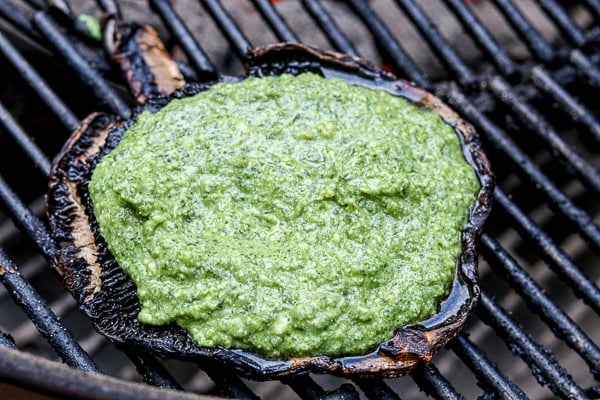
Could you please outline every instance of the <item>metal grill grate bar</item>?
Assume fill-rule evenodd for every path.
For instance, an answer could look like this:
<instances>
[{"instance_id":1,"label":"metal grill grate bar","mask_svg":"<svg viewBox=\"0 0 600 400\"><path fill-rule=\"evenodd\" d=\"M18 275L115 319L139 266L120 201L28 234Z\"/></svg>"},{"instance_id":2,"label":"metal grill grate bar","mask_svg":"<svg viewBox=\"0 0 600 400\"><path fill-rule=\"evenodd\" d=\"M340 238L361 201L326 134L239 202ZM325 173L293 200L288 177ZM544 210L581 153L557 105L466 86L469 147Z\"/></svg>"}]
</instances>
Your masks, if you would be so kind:
<instances>
[{"instance_id":1,"label":"metal grill grate bar","mask_svg":"<svg viewBox=\"0 0 600 400\"><path fill-rule=\"evenodd\" d=\"M554 0L539 0L539 4L547 14L554 21L556 25L566 37L574 46L581 47L586 44L587 40L583 33L575 24L561 5Z\"/></svg>"},{"instance_id":2,"label":"metal grill grate bar","mask_svg":"<svg viewBox=\"0 0 600 400\"><path fill-rule=\"evenodd\" d=\"M302 0L302 3L322 30L326 35L333 47L339 51L349 55L356 56L358 55L357 51L352 43L341 30L328 12L324 8L319 0Z\"/></svg>"},{"instance_id":3,"label":"metal grill grate bar","mask_svg":"<svg viewBox=\"0 0 600 400\"><path fill-rule=\"evenodd\" d=\"M450 85L449 90L445 95L449 103L455 106L459 111L485 134L485 138L490 140L507 155L518 168L530 181L539 186L560 212L572 222L582 234L596 249L600 249L600 228L596 225L588 214L573 203L539 168L504 132L471 103L463 93L455 85Z\"/></svg>"},{"instance_id":4,"label":"metal grill grate bar","mask_svg":"<svg viewBox=\"0 0 600 400\"><path fill-rule=\"evenodd\" d=\"M138 372L146 382L158 387L176 390L183 390L181 386L177 383L175 379L157 359L150 355L139 353L129 348L121 347L120 348L134 364Z\"/></svg>"},{"instance_id":5,"label":"metal grill grate bar","mask_svg":"<svg viewBox=\"0 0 600 400\"><path fill-rule=\"evenodd\" d=\"M15 6L8 0L3 0L0 4L0 15L31 40L41 45L47 46L50 44L47 37L41 35L34 25L32 21L22 10ZM104 56L103 51L93 50L79 41L72 41L71 43L84 59L98 71L104 74L108 74L111 70L110 66Z\"/></svg>"},{"instance_id":6,"label":"metal grill grate bar","mask_svg":"<svg viewBox=\"0 0 600 400\"><path fill-rule=\"evenodd\" d=\"M282 379L281 382L289 386L302 400L316 399L331 400L358 399L357 393L353 385L347 383L341 385L338 389L327 392L320 386L307 374L305 374ZM380 380L373 381L376 387L380 383ZM372 397L367 394L368 399L379 399L376 397Z\"/></svg>"},{"instance_id":7,"label":"metal grill grate bar","mask_svg":"<svg viewBox=\"0 0 600 400\"><path fill-rule=\"evenodd\" d=\"M38 340L39 333L34 324L22 323L11 332L16 342L19 342L19 345L24 347L34 345L36 340ZM66 315L76 307L72 298L68 293L63 293L58 299L50 301L48 305L49 309L53 311L57 316ZM92 354L96 348L85 345L86 341L86 337L78 340L81 346L85 349L88 354ZM26 262L19 266L19 271L25 271L29 266ZM32 275L30 274L21 273L23 278L29 281ZM42 260L43 268L48 268L48 264ZM1 293L7 293L5 290Z\"/></svg>"},{"instance_id":8,"label":"metal grill grate bar","mask_svg":"<svg viewBox=\"0 0 600 400\"><path fill-rule=\"evenodd\" d=\"M82 348L70 332L62 324L58 318L47 306L45 301L19 273L16 266L0 248L0 280L14 300L27 314L38 330L68 365L87 371L96 372L101 372L94 362Z\"/></svg>"},{"instance_id":9,"label":"metal grill grate bar","mask_svg":"<svg viewBox=\"0 0 600 400\"><path fill-rule=\"evenodd\" d=\"M83 398L109 400L138 400L142 394L145 400L198 400L202 398L194 394L173 391L169 392L137 383L131 383L104 375L96 374L92 375L39 358L20 352L0 349L0 379L10 382L32 390L58 396L57 398L78 399Z\"/></svg>"},{"instance_id":10,"label":"metal grill grate bar","mask_svg":"<svg viewBox=\"0 0 600 400\"><path fill-rule=\"evenodd\" d=\"M35 242L37 246L42 252L46 260L50 260L57 249L56 245L51 237L44 224L26 208L0 175L0 199L5 206L7 210L13 218L13 222Z\"/></svg>"},{"instance_id":11,"label":"metal grill grate bar","mask_svg":"<svg viewBox=\"0 0 600 400\"><path fill-rule=\"evenodd\" d=\"M411 375L422 391L438 399L447 400L463 400L464 398L444 377L435 366L434 364L431 363L425 364L417 368Z\"/></svg>"},{"instance_id":12,"label":"metal grill grate bar","mask_svg":"<svg viewBox=\"0 0 600 400\"><path fill-rule=\"evenodd\" d=\"M465 3L464 0L443 0L451 8L462 23L463 26L475 41L479 48L484 51L487 57L489 57L503 75L507 77L512 78L517 72L517 66L502 47L498 43Z\"/></svg>"},{"instance_id":13,"label":"metal grill grate bar","mask_svg":"<svg viewBox=\"0 0 600 400\"><path fill-rule=\"evenodd\" d=\"M312 399L317 398L325 394L325 390L314 382L308 375L302 375L292 379L286 378L282 379L282 383L288 384L287 385L298 394L301 399Z\"/></svg>"},{"instance_id":14,"label":"metal grill grate bar","mask_svg":"<svg viewBox=\"0 0 600 400\"><path fill-rule=\"evenodd\" d=\"M26 279L30 281L42 272L48 268L48 263L42 258L34 258L36 259L26 261L21 265L22 271L22 276ZM4 300L9 294L5 291L0 291L0 300ZM65 309L69 306L64 307L61 305L60 304L58 308ZM70 295L65 294L63 298L65 298ZM62 303L62 297L60 301ZM53 306L51 309L55 309ZM14 334L18 337L19 335Z\"/></svg>"},{"instance_id":15,"label":"metal grill grate bar","mask_svg":"<svg viewBox=\"0 0 600 400\"><path fill-rule=\"evenodd\" d=\"M28 136L11 116L2 104L0 102L0 125L14 139L25 152L39 170L46 175L50 172L50 163L42 152L31 140Z\"/></svg>"},{"instance_id":16,"label":"metal grill grate bar","mask_svg":"<svg viewBox=\"0 0 600 400\"><path fill-rule=\"evenodd\" d=\"M545 321L556 337L562 340L586 361L594 375L599 376L600 370L600 349L543 291L537 284L509 254L501 247L499 243L486 234L481 237L481 247L486 260L495 266L495 270L510 283L512 288L516 290L525 301L528 306Z\"/></svg>"},{"instance_id":17,"label":"metal grill grate bar","mask_svg":"<svg viewBox=\"0 0 600 400\"><path fill-rule=\"evenodd\" d=\"M588 277L579 269L569 256L562 251L558 245L553 242L551 238L520 210L515 203L511 201L505 193L500 189L496 187L495 196L496 203L502 207L518 225L521 231L523 231L529 241L536 244L547 261L549 266L556 272L558 276L570 286L576 294L579 297L600 316L600 288Z\"/></svg>"},{"instance_id":18,"label":"metal grill grate bar","mask_svg":"<svg viewBox=\"0 0 600 400\"><path fill-rule=\"evenodd\" d=\"M349 384L342 384L338 389L328 392L322 396L318 397L317 400L359 400L359 396L353 385Z\"/></svg>"},{"instance_id":19,"label":"metal grill grate bar","mask_svg":"<svg viewBox=\"0 0 600 400\"><path fill-rule=\"evenodd\" d=\"M239 377L227 369L219 365L212 363L207 363L200 366L207 374L216 385L216 387L213 391L224 397L245 400L257 400L259 399L244 383Z\"/></svg>"},{"instance_id":20,"label":"metal grill grate bar","mask_svg":"<svg viewBox=\"0 0 600 400\"><path fill-rule=\"evenodd\" d=\"M39 9L45 7L43 0L25 0L31 7Z\"/></svg>"},{"instance_id":21,"label":"metal grill grate bar","mask_svg":"<svg viewBox=\"0 0 600 400\"><path fill-rule=\"evenodd\" d=\"M0 35L0 50L2 53L18 71L29 85L35 90L45 103L59 119L62 124L70 131L75 130L79 123L77 118L65 105L59 97L55 94L41 77L20 54L1 32Z\"/></svg>"},{"instance_id":22,"label":"metal grill grate bar","mask_svg":"<svg viewBox=\"0 0 600 400\"><path fill-rule=\"evenodd\" d=\"M586 3L588 7L594 14L597 19L600 19L600 0L584 0L584 3Z\"/></svg>"},{"instance_id":23,"label":"metal grill grate bar","mask_svg":"<svg viewBox=\"0 0 600 400\"><path fill-rule=\"evenodd\" d=\"M117 18L121 18L121 11L119 6L115 0L96 0L96 2L102 10L104 12L108 14L116 16Z\"/></svg>"},{"instance_id":24,"label":"metal grill grate bar","mask_svg":"<svg viewBox=\"0 0 600 400\"><path fill-rule=\"evenodd\" d=\"M238 26L234 20L224 8L219 0L200 0L205 8L211 15L229 42L232 47L232 49L239 58L243 58L244 54L252 47L251 43Z\"/></svg>"},{"instance_id":25,"label":"metal grill grate bar","mask_svg":"<svg viewBox=\"0 0 600 400\"><path fill-rule=\"evenodd\" d=\"M270 2L269 0L251 0L264 19L269 25L279 40L286 42L299 42L300 38L292 31L282 16L277 11Z\"/></svg>"},{"instance_id":26,"label":"metal grill grate bar","mask_svg":"<svg viewBox=\"0 0 600 400\"><path fill-rule=\"evenodd\" d=\"M30 17L23 11L11 3L3 0L0 4L0 15L20 32L34 42L40 45L48 45L48 38L41 35L36 29ZM86 61L91 65L99 72L103 74L107 74L111 72L111 68L104 56L104 51L91 48L79 41L70 42ZM45 7L41 6L35 9L41 9Z\"/></svg>"},{"instance_id":27,"label":"metal grill grate bar","mask_svg":"<svg viewBox=\"0 0 600 400\"><path fill-rule=\"evenodd\" d=\"M399 395L394 392L389 386L382 381L373 379L363 378L354 379L354 381L360 388L363 392L369 399L392 400L400 400Z\"/></svg>"},{"instance_id":28,"label":"metal grill grate bar","mask_svg":"<svg viewBox=\"0 0 600 400\"><path fill-rule=\"evenodd\" d=\"M3 0L0 4L0 15L16 27L23 32L33 33L34 31L31 21L20 9L13 4Z\"/></svg>"},{"instance_id":29,"label":"metal grill grate bar","mask_svg":"<svg viewBox=\"0 0 600 400\"><path fill-rule=\"evenodd\" d=\"M452 349L461 359L475 374L480 384L485 390L494 392L498 398L505 399L526 399L527 397L524 392L502 373L487 357L483 351L476 346L463 334L459 334L455 340L449 345Z\"/></svg>"},{"instance_id":30,"label":"metal grill grate bar","mask_svg":"<svg viewBox=\"0 0 600 400\"><path fill-rule=\"evenodd\" d=\"M0 346L7 347L7 348L16 349L16 346L9 335L2 331L0 331Z\"/></svg>"},{"instance_id":31,"label":"metal grill grate bar","mask_svg":"<svg viewBox=\"0 0 600 400\"><path fill-rule=\"evenodd\" d=\"M555 56L554 49L546 42L542 36L523 15L511 0L493 0L493 1L503 14L511 25L527 45L537 59L545 63L549 63L552 62Z\"/></svg>"},{"instance_id":32,"label":"metal grill grate bar","mask_svg":"<svg viewBox=\"0 0 600 400\"><path fill-rule=\"evenodd\" d=\"M531 78L534 84L539 88L554 98L568 114L571 119L575 122L583 124L592 134L596 141L600 142L600 122L593 116L591 112L574 99L567 91L558 84L542 66L537 66L532 69Z\"/></svg>"},{"instance_id":33,"label":"metal grill grate bar","mask_svg":"<svg viewBox=\"0 0 600 400\"><path fill-rule=\"evenodd\" d=\"M202 81L207 81L216 79L217 75L216 69L205 52L200 46L187 27L176 12L171 4L169 0L151 0L151 4L160 16L163 22L170 32L178 41L195 70L198 75L198 79Z\"/></svg>"},{"instance_id":34,"label":"metal grill grate bar","mask_svg":"<svg viewBox=\"0 0 600 400\"><path fill-rule=\"evenodd\" d=\"M573 168L584 181L586 185L598 193L600 193L600 172L585 159L569 144L563 139L545 119L545 118L517 96L508 83L499 77L491 78L489 86L498 99L507 105L514 115L526 124L528 131L537 135L546 141L551 148L553 153L558 154Z\"/></svg>"},{"instance_id":35,"label":"metal grill grate bar","mask_svg":"<svg viewBox=\"0 0 600 400\"><path fill-rule=\"evenodd\" d=\"M380 45L384 47L389 57L389 62L409 80L413 81L417 85L426 88L430 88L430 83L418 67L403 49L394 36L366 2L365 0L349 0L348 3L354 10L356 14L360 17L376 39Z\"/></svg>"},{"instance_id":36,"label":"metal grill grate bar","mask_svg":"<svg viewBox=\"0 0 600 400\"><path fill-rule=\"evenodd\" d=\"M435 50L434 52L443 65L456 77L461 85L469 87L474 85L477 81L477 79L472 71L463 61L454 50L442 36L425 13L415 2L408 0L396 0L396 2L410 18L427 41L431 47Z\"/></svg>"},{"instance_id":37,"label":"metal grill grate bar","mask_svg":"<svg viewBox=\"0 0 600 400\"><path fill-rule=\"evenodd\" d=\"M584 390L574 382L569 375L559 364L550 351L544 348L533 340L523 329L520 325L510 318L506 311L494 302L486 293L482 293L477 313L479 317L495 331L506 343L513 352L525 361L535 377L541 385L546 385L554 394L566 399L585 399Z\"/></svg>"},{"instance_id":38,"label":"metal grill grate bar","mask_svg":"<svg viewBox=\"0 0 600 400\"><path fill-rule=\"evenodd\" d=\"M587 56L577 49L573 49L570 53L569 57L569 61L574 65L575 65L579 72L585 77L584 82L596 89L600 88L600 70Z\"/></svg>"},{"instance_id":39,"label":"metal grill grate bar","mask_svg":"<svg viewBox=\"0 0 600 400\"><path fill-rule=\"evenodd\" d=\"M33 18L35 25L48 40L49 42L63 58L70 67L76 72L76 76L87 86L92 89L95 95L106 103L110 108L114 112L123 118L127 118L130 113L129 107L120 97L108 84L86 61L77 51L68 39L61 33L56 24L49 15L40 11L35 14Z\"/></svg>"}]
</instances>

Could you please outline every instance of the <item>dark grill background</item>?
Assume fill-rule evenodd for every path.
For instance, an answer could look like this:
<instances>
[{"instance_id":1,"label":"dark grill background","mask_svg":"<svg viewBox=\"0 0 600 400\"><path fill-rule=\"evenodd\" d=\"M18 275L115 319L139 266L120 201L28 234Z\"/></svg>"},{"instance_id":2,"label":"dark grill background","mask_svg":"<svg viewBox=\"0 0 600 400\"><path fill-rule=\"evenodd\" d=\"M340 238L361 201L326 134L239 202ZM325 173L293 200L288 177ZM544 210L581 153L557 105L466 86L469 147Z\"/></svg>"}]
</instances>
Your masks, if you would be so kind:
<instances>
[{"instance_id":1,"label":"dark grill background","mask_svg":"<svg viewBox=\"0 0 600 400\"><path fill-rule=\"evenodd\" d=\"M44 224L43 201L49 164L79 120L92 111L101 110L126 115L133 102L118 75L105 60L101 44L85 38L74 19L75 13L103 14L92 2L73 2L73 13L66 12L60 0L48 9L41 0L18 1L0 0L1 31L0 48L0 264L7 272L0 277L0 344L11 348L10 334L20 351L88 370L100 370L123 381L146 381L158 385L226 396L253 397L350 398L355 390L367 398L422 398L424 391L435 398L599 398L600 352L598 268L600 201L600 128L598 106L600 79L600 1L590 0L575 2L494 0L468 5L458 0L414 1L403 0L279 1L274 6L268 1L175 1L121 1L124 19L154 24L191 80L241 72L240 54L249 46L291 39L363 56L436 93L478 127L498 178L495 207L481 242L480 275L484 293L479 306L463 333L434 359L434 363L398 380L347 380L318 376L263 383L241 380L212 364L199 366L171 361L158 363L152 357L117 348L94 332L47 264L54 248ZM0 349L0 398L21 385L62 396L112 396L98 388L112 388L118 398L142 396L138 389L90 378L70 377L57 367L37 366L20 372L15 365L29 366ZM112 1L97 1L104 10L111 10ZM61 320L48 313L47 304Z\"/></svg>"}]
</instances>

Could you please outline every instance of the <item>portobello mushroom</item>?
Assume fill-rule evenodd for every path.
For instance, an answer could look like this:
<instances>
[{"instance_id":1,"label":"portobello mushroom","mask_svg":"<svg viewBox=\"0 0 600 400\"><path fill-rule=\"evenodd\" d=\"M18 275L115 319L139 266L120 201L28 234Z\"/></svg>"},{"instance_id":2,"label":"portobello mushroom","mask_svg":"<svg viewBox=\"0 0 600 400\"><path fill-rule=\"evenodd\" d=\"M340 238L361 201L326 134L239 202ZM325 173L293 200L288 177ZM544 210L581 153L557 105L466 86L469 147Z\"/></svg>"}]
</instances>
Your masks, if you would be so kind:
<instances>
[{"instance_id":1,"label":"portobello mushroom","mask_svg":"<svg viewBox=\"0 0 600 400\"><path fill-rule=\"evenodd\" d=\"M187 330L173 322L161 325L142 323L138 317L142 309L135 284L130 276L120 267L101 232L89 188L90 179L99 161L117 147L125 132L147 111L157 113L175 99L182 99L210 89L217 81L206 84L188 84L171 95L149 97L130 119L124 120L112 115L97 113L90 115L72 135L54 161L50 177L46 211L53 235L60 247L56 253L54 265L66 287L78 301L81 309L92 321L97 330L115 343L134 346L161 356L193 361L210 359L227 365L243 375L257 379L279 378L305 372L329 373L337 375L395 377L407 373L421 362L430 361L434 354L458 333L475 305L479 294L477 282L477 240L490 210L494 180L490 166L473 128L433 95L405 81L400 80L360 59L337 53L325 51L294 43L281 43L251 50L246 54L246 76L239 78L221 78L220 81L236 82L251 77L260 78L290 74L314 73L324 78L338 78L357 86L382 91L407 100L418 107L432 111L455 131L465 160L473 169L480 186L469 209L467 222L460 233L460 253L456 259L456 268L448 297L439 303L436 313L422 321L394 327L390 337L361 354L308 354L274 357L234 347L200 346L192 339Z\"/></svg>"}]
</instances>

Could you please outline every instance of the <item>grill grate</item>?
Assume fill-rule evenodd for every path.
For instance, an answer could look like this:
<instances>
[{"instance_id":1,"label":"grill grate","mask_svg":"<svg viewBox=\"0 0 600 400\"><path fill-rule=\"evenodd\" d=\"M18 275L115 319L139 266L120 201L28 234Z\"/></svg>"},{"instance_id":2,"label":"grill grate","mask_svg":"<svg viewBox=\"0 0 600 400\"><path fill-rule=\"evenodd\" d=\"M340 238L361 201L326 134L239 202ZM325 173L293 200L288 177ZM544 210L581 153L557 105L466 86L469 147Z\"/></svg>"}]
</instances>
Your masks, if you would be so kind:
<instances>
[{"instance_id":1,"label":"grill grate","mask_svg":"<svg viewBox=\"0 0 600 400\"><path fill-rule=\"evenodd\" d=\"M184 54L178 62L188 80L209 80L228 68L232 54L239 59L254 41L250 32L244 31L238 13L255 13L263 21L256 25L280 40L313 40L310 32L295 32L288 22L301 13L309 16L333 48L351 54L364 53L364 43L349 39L356 23L370 33L380 61L401 76L435 92L478 128L499 180L494 211L480 243L482 298L469 326L430 364L422 366L405 378L386 380L363 378L351 381L308 375L285 379L282 384L248 382L212 362L197 366L213 383L198 387L207 379L193 368L127 349L115 349L100 337L69 320L75 306L68 298L60 308L54 299L66 297L57 280L45 275L47 268L27 269L27 260L39 254L49 264L56 248L38 211L29 202L44 195L46 186L21 182L20 172L45 177L49 172L50 158L83 116L99 108L127 118L133 101L122 90L122 84L102 54L102 44L93 42L77 24L77 15L61 1L48 2L0 0L0 15L5 21L0 37L1 71L17 76L16 88L42 100L34 114L50 115L53 137L44 122L34 127L20 108L26 100L13 93L0 93L0 203L5 216L0 215L0 278L6 291L0 291L0 308L15 308L5 300L9 295L64 362L84 371L100 371L122 378L108 383L112 392L102 394L106 398L137 398L140 389L124 381L141 379L155 386L248 399L296 395L302 399L363 397L377 399L419 397L419 389L436 399L487 398L600 398L600 337L596 331L600 309L597 264L600 251L600 203L600 126L596 95L600 82L600 0L575 2L496 0L468 6L463 0L416 1L406 0L349 0L343 4L323 0L234 2L203 0L196 4L179 1L177 7L167 0L149 0L149 6L159 17L144 13L144 18L162 21L163 34L170 36L174 53ZM53 374L62 369L25 356L24 352L45 353L23 347L16 333L22 329L11 322L12 311L0 317L0 346L21 349L20 353L0 357L0 381L58 396L96 395L101 381L83 375ZM196 11L199 17L213 22L230 46L222 59L204 48L219 36L214 30L204 37L193 31L185 6ZM445 35L444 22L430 11L433 6L446 10L448 19L459 22L464 30L457 44ZM420 65L409 42L427 43L416 49L444 67L441 75ZM460 48L466 34L476 46L475 62L466 59ZM119 6L111 0L101 0L95 13L120 14ZM519 40L522 57L497 35L503 29L510 33L510 40ZM419 36L399 37L395 28L405 22L413 26ZM550 41L540 22L527 14L532 8L556 36ZM36 370L36 374L15 373L15 360ZM126 356L116 367L102 358L103 350L115 358ZM46 73L45 63L58 63L59 75ZM149 392L148 396L181 397L177 392ZM30 333L27 343L36 346L39 336ZM77 85L76 95L66 93L64 86ZM22 233L10 229L10 219ZM501 14L501 24L490 22ZM72 384L80 387L75 395Z\"/></svg>"}]
</instances>

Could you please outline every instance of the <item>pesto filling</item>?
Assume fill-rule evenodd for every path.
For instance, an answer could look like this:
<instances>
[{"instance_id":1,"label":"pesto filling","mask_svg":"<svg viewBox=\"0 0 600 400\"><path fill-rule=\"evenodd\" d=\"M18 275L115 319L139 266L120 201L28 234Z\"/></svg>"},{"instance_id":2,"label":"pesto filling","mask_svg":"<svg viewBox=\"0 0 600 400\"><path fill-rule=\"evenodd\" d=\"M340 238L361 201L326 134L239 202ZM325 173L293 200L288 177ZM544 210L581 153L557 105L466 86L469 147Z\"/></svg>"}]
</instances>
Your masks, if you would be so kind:
<instances>
[{"instance_id":1,"label":"pesto filling","mask_svg":"<svg viewBox=\"0 0 600 400\"><path fill-rule=\"evenodd\" d=\"M238 83L220 83L192 97L174 100L154 114L145 110L125 133L119 145L99 162L88 185L100 231L121 268L134 280L141 305L140 322L155 325L177 322L201 346L240 348L269 357L362 354L393 336L395 328L422 321L435 314L441 301L448 295L460 249L460 231L467 221L469 205L474 201L479 184L473 169L465 162L456 133L438 115L385 92L354 86L344 81L308 74L246 79Z\"/></svg>"}]
</instances>

